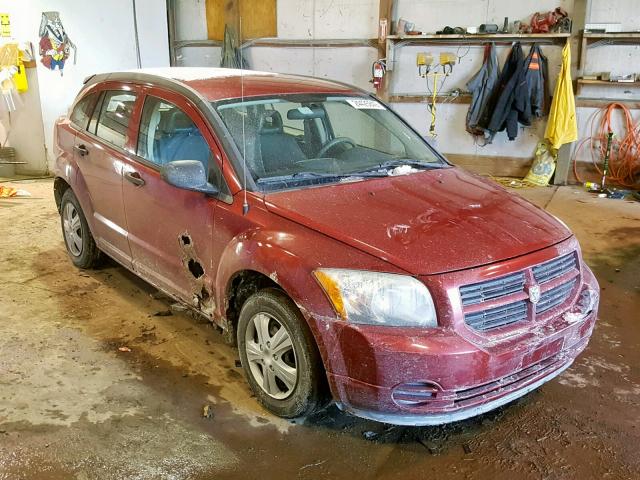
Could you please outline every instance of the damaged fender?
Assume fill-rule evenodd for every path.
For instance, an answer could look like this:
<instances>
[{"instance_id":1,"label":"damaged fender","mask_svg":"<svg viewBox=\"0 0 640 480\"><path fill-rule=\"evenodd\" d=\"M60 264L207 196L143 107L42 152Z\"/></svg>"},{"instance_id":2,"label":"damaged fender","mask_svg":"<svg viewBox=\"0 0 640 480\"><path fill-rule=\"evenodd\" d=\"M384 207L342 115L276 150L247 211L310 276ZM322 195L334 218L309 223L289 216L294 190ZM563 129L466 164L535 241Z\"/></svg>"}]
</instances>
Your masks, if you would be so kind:
<instances>
[{"instance_id":1,"label":"damaged fender","mask_svg":"<svg viewBox=\"0 0 640 480\"><path fill-rule=\"evenodd\" d=\"M336 322L344 324L338 317L312 273L317 267L335 265L347 265L357 269L367 264L370 268L372 257L355 249L333 249L334 241L305 229L293 235L290 228L286 233L279 231L257 229L244 232L229 242L221 256L216 281L217 304L216 317L221 319L221 327L225 329L233 327L226 315L230 297L230 289L236 276L241 272L248 271L258 272L268 277L283 289L296 304L307 322L316 341L326 369L331 372L344 372L344 363L340 343L335 337L337 331L342 330L329 327ZM400 273L398 269L380 260L379 270Z\"/></svg>"}]
</instances>

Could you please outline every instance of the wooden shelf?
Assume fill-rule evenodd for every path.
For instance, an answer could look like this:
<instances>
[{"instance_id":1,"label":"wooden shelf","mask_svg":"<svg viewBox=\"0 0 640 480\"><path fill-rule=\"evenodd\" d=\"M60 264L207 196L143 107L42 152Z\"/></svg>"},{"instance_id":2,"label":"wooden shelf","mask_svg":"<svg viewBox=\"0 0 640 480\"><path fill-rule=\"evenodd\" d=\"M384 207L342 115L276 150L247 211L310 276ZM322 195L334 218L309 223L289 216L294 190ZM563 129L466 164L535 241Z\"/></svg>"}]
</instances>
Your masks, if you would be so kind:
<instances>
[{"instance_id":1,"label":"wooden shelf","mask_svg":"<svg viewBox=\"0 0 640 480\"><path fill-rule=\"evenodd\" d=\"M294 39L272 38L257 38L244 41L240 48L257 47L272 47L305 48L328 48L351 47L368 47L377 48L377 39ZM188 47L221 47L223 42L215 40L186 40L174 42L174 48L178 49Z\"/></svg>"},{"instance_id":2,"label":"wooden shelf","mask_svg":"<svg viewBox=\"0 0 640 480\"><path fill-rule=\"evenodd\" d=\"M397 94L389 96L389 103L421 103L432 104L432 96L428 95L408 94ZM441 104L443 103L456 104L470 104L472 96L469 94L464 93L459 95L436 95L436 101Z\"/></svg>"},{"instance_id":3,"label":"wooden shelf","mask_svg":"<svg viewBox=\"0 0 640 480\"><path fill-rule=\"evenodd\" d=\"M591 39L596 40L606 39L615 40L640 40L640 32L626 32L604 33L583 32L583 38Z\"/></svg>"},{"instance_id":4,"label":"wooden shelf","mask_svg":"<svg viewBox=\"0 0 640 480\"><path fill-rule=\"evenodd\" d=\"M640 44L640 32L599 33L595 33L585 32L581 31L580 53L578 63L578 68L583 69L586 64L586 57L588 48L593 45L591 44L602 42L613 45L622 43L633 44Z\"/></svg>"},{"instance_id":5,"label":"wooden shelf","mask_svg":"<svg viewBox=\"0 0 640 480\"><path fill-rule=\"evenodd\" d=\"M534 41L543 39L552 40L565 39L570 37L570 33L533 34L520 34L496 33L494 34L434 34L412 35L390 35L386 37L388 40L409 41L431 40L430 41L439 40L445 42L453 40L468 40L481 42L485 42L495 40L499 41L520 40L530 40Z\"/></svg>"},{"instance_id":6,"label":"wooden shelf","mask_svg":"<svg viewBox=\"0 0 640 480\"><path fill-rule=\"evenodd\" d=\"M579 96L584 85L590 85L612 87L610 86L621 87L627 87L636 88L640 87L640 82L637 81L633 82L618 82L614 81L598 80L578 78L577 81L577 90L576 95Z\"/></svg>"},{"instance_id":7,"label":"wooden shelf","mask_svg":"<svg viewBox=\"0 0 640 480\"><path fill-rule=\"evenodd\" d=\"M278 47L301 48L329 48L352 47L368 47L377 48L378 39L295 39L273 38L258 38L247 40L242 44L242 49L253 46L258 47Z\"/></svg>"},{"instance_id":8,"label":"wooden shelf","mask_svg":"<svg viewBox=\"0 0 640 480\"><path fill-rule=\"evenodd\" d=\"M387 72L394 70L395 56L395 49L407 44L441 44L445 45L450 44L472 44L482 45L490 42L497 43L509 43L517 41L527 43L546 43L563 45L571 35L570 33L532 34L513 34L498 33L494 34L435 34L413 35L390 35L386 37L385 44L385 57L387 61Z\"/></svg>"},{"instance_id":9,"label":"wooden shelf","mask_svg":"<svg viewBox=\"0 0 640 480\"><path fill-rule=\"evenodd\" d=\"M605 107L613 103L621 103L626 105L630 109L640 109L640 99L630 99L608 98L598 98L580 97L576 97L575 100L576 107L591 108L600 108Z\"/></svg>"}]
</instances>

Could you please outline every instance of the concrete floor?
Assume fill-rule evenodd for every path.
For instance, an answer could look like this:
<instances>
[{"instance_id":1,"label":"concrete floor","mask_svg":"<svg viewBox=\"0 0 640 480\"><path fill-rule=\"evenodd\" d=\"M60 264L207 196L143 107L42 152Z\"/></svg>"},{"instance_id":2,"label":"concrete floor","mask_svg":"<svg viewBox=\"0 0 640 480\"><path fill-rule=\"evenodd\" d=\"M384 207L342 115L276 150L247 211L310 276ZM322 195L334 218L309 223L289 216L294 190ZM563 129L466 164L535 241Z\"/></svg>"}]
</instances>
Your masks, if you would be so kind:
<instances>
[{"instance_id":1,"label":"concrete floor","mask_svg":"<svg viewBox=\"0 0 640 480\"><path fill-rule=\"evenodd\" d=\"M273 418L254 402L235 362L237 355L208 324L185 315L158 316L169 304L156 296L152 288L112 262L99 271L83 272L72 267L65 254L50 179L16 184L32 192L33 198L0 200L0 479L219 479L360 478L445 478L541 479L640 479L640 203L595 198L576 188L521 190L522 194L566 221L580 239L586 259L602 284L601 317L588 349L565 374L523 399L479 418L439 428L397 428L355 419L332 409L300 425ZM212 404L214 418L202 418L203 405ZM132 351L118 351L124 345Z\"/></svg>"}]
</instances>

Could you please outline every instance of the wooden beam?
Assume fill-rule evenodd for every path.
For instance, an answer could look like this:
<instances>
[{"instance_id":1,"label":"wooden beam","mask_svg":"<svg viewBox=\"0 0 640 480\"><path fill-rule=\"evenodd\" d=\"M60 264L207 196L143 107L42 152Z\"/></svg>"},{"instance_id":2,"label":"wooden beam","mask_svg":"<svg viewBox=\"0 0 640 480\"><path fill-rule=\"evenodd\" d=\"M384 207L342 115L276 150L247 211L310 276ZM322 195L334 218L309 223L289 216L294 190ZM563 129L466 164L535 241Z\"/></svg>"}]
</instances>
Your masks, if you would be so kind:
<instances>
[{"instance_id":1,"label":"wooden beam","mask_svg":"<svg viewBox=\"0 0 640 480\"><path fill-rule=\"evenodd\" d=\"M499 176L522 178L527 174L534 158L509 157L505 156L501 157L491 156L460 154L445 154L446 158L453 164L482 175Z\"/></svg>"},{"instance_id":2,"label":"wooden beam","mask_svg":"<svg viewBox=\"0 0 640 480\"><path fill-rule=\"evenodd\" d=\"M386 20L387 25L386 30L387 37L391 33L393 24L392 12L393 8L394 0L379 0L379 15L378 30L380 27L380 23ZM389 91L390 75L388 72L382 82L382 84L377 93L378 97L385 102L389 100ZM380 38L380 31L378 37L378 58L383 59L387 57L387 43L386 39Z\"/></svg>"},{"instance_id":3,"label":"wooden beam","mask_svg":"<svg viewBox=\"0 0 640 480\"><path fill-rule=\"evenodd\" d=\"M557 157L556 162L556 167L554 175L553 184L556 185L566 185L571 167L572 155L572 151L571 144L565 144L559 148Z\"/></svg>"},{"instance_id":4,"label":"wooden beam","mask_svg":"<svg viewBox=\"0 0 640 480\"><path fill-rule=\"evenodd\" d=\"M421 103L432 104L432 97L427 95L411 95L406 94L402 95L392 95L388 98L390 103ZM471 104L471 94L461 94L457 96L449 95L437 95L436 102L440 104L444 103L463 104Z\"/></svg>"}]
</instances>

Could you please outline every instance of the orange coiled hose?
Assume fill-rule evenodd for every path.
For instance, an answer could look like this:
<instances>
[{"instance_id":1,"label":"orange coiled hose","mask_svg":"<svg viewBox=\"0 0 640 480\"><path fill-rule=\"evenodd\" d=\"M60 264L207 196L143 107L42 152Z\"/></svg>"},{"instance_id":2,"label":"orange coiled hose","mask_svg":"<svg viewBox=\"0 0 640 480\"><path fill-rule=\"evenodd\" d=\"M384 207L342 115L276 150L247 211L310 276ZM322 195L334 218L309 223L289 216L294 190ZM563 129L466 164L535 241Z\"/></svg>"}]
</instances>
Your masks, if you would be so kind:
<instances>
[{"instance_id":1,"label":"orange coiled hose","mask_svg":"<svg viewBox=\"0 0 640 480\"><path fill-rule=\"evenodd\" d=\"M581 184L582 181L578 174L576 166L576 157L586 142L590 146L592 161L597 171L602 175L602 170L599 165L603 160L606 152L607 138L608 132L613 131L612 120L613 113L617 110L621 111L624 117L624 134L614 136L612 143L607 179L619 185L627 187L640 187L640 123L634 123L630 110L622 103L612 103L593 114L591 120L591 135L580 142L574 153L573 164L573 170L576 178Z\"/></svg>"}]
</instances>

